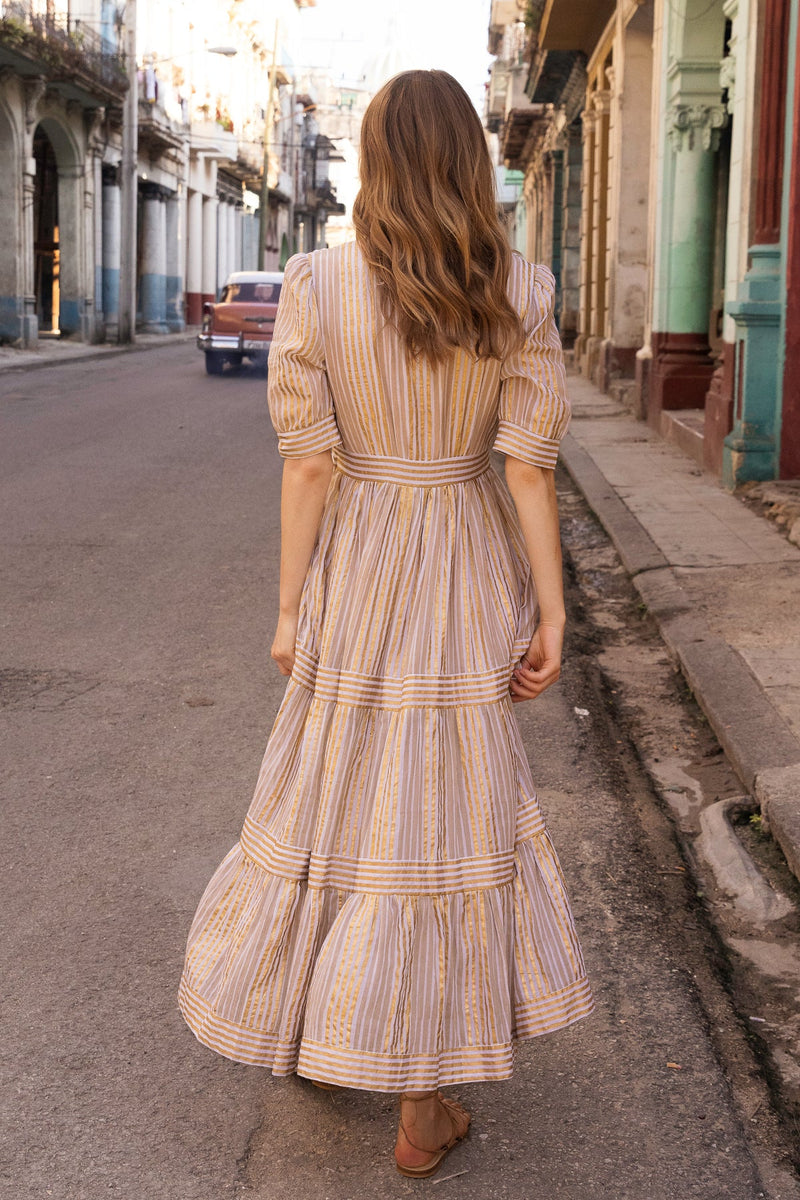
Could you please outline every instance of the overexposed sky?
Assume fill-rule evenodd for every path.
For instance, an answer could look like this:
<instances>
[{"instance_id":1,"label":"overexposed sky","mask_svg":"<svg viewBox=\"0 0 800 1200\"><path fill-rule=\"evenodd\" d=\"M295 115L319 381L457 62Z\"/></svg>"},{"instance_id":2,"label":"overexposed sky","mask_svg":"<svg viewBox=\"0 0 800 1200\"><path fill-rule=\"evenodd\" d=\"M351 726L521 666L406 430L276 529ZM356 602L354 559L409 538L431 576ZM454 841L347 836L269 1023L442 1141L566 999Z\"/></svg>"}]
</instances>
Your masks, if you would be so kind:
<instances>
[{"instance_id":1,"label":"overexposed sky","mask_svg":"<svg viewBox=\"0 0 800 1200\"><path fill-rule=\"evenodd\" d=\"M358 84L373 91L398 71L416 68L441 68L458 78L482 115L484 90L490 59L486 47L491 0L317 0L317 7L300 10L293 22L289 51L295 66L327 68L336 83Z\"/></svg>"}]
</instances>

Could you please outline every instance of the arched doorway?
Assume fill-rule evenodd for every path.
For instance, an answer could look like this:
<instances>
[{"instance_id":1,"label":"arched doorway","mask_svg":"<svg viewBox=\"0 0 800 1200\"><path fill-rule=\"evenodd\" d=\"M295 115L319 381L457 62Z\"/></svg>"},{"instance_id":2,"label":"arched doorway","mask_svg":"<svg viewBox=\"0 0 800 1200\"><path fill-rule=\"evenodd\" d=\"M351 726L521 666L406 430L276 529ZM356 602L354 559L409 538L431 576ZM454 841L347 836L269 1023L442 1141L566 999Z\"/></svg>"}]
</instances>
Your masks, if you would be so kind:
<instances>
[{"instance_id":1,"label":"arched doorway","mask_svg":"<svg viewBox=\"0 0 800 1200\"><path fill-rule=\"evenodd\" d=\"M34 133L33 154L36 164L33 213L34 229L34 284L35 306L40 336L57 336L60 331L60 237L58 191L58 168L54 147L44 127L40 124Z\"/></svg>"},{"instance_id":2,"label":"arched doorway","mask_svg":"<svg viewBox=\"0 0 800 1200\"><path fill-rule=\"evenodd\" d=\"M40 334L65 337L82 332L87 292L82 271L85 247L84 156L73 130L56 116L44 116L34 130L33 157L36 167L34 182L33 225L34 260L33 289Z\"/></svg>"}]
</instances>

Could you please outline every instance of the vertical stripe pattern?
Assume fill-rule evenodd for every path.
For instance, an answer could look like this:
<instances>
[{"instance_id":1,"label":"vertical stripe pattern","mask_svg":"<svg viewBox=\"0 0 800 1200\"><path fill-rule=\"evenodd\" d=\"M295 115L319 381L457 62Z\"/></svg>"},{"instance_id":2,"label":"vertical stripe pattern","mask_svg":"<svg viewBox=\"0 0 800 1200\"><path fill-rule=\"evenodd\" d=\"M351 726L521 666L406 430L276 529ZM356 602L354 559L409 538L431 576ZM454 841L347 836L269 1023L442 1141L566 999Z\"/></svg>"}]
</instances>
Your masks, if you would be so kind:
<instances>
[{"instance_id":1,"label":"vertical stripe pattern","mask_svg":"<svg viewBox=\"0 0 800 1200\"><path fill-rule=\"evenodd\" d=\"M270 359L269 403L282 455L302 457L332 448L335 469L301 601L296 663L271 734L241 838L212 877L192 922L180 990L180 1007L199 1040L232 1059L354 1087L393 1092L510 1075L514 1040L554 1030L589 1014L592 1000L558 859L543 822L508 692L510 673L534 629L536 598L513 505L488 460L490 446L534 464L552 467L568 418L562 359L553 314L553 275L515 256L508 291L527 329L525 347L504 363L479 361L458 350L443 366L408 362L355 244L289 260Z\"/></svg>"}]
</instances>

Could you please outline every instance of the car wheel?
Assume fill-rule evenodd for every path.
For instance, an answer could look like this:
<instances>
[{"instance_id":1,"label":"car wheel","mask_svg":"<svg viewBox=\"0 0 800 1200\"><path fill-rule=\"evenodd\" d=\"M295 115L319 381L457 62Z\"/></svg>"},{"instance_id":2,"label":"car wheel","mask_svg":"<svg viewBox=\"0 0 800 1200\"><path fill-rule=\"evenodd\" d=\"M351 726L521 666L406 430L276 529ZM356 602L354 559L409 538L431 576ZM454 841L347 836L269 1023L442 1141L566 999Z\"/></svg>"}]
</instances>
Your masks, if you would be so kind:
<instances>
[{"instance_id":1,"label":"car wheel","mask_svg":"<svg viewBox=\"0 0 800 1200\"><path fill-rule=\"evenodd\" d=\"M228 361L232 367L237 368L241 368L243 361L243 355L240 354L228 355Z\"/></svg>"},{"instance_id":2,"label":"car wheel","mask_svg":"<svg viewBox=\"0 0 800 1200\"><path fill-rule=\"evenodd\" d=\"M208 375L217 376L222 375L225 361L224 355L219 352L207 351L205 355L205 359L206 371Z\"/></svg>"}]
</instances>

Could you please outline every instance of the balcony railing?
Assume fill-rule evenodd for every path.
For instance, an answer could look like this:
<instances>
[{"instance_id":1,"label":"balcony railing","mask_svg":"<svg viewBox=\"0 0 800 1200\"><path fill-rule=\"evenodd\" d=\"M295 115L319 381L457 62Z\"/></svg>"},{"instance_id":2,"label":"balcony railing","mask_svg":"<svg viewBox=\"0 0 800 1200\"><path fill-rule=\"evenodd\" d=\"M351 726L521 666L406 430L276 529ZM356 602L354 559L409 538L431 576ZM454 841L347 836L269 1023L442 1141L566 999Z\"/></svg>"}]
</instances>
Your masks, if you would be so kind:
<instances>
[{"instance_id":1,"label":"balcony railing","mask_svg":"<svg viewBox=\"0 0 800 1200\"><path fill-rule=\"evenodd\" d=\"M30 0L13 0L9 3L0 3L0 45L44 67L53 80L68 79L89 84L93 82L101 84L104 90L117 94L123 93L128 86L123 57L118 50L84 22L65 13L42 10L40 5Z\"/></svg>"}]
</instances>

